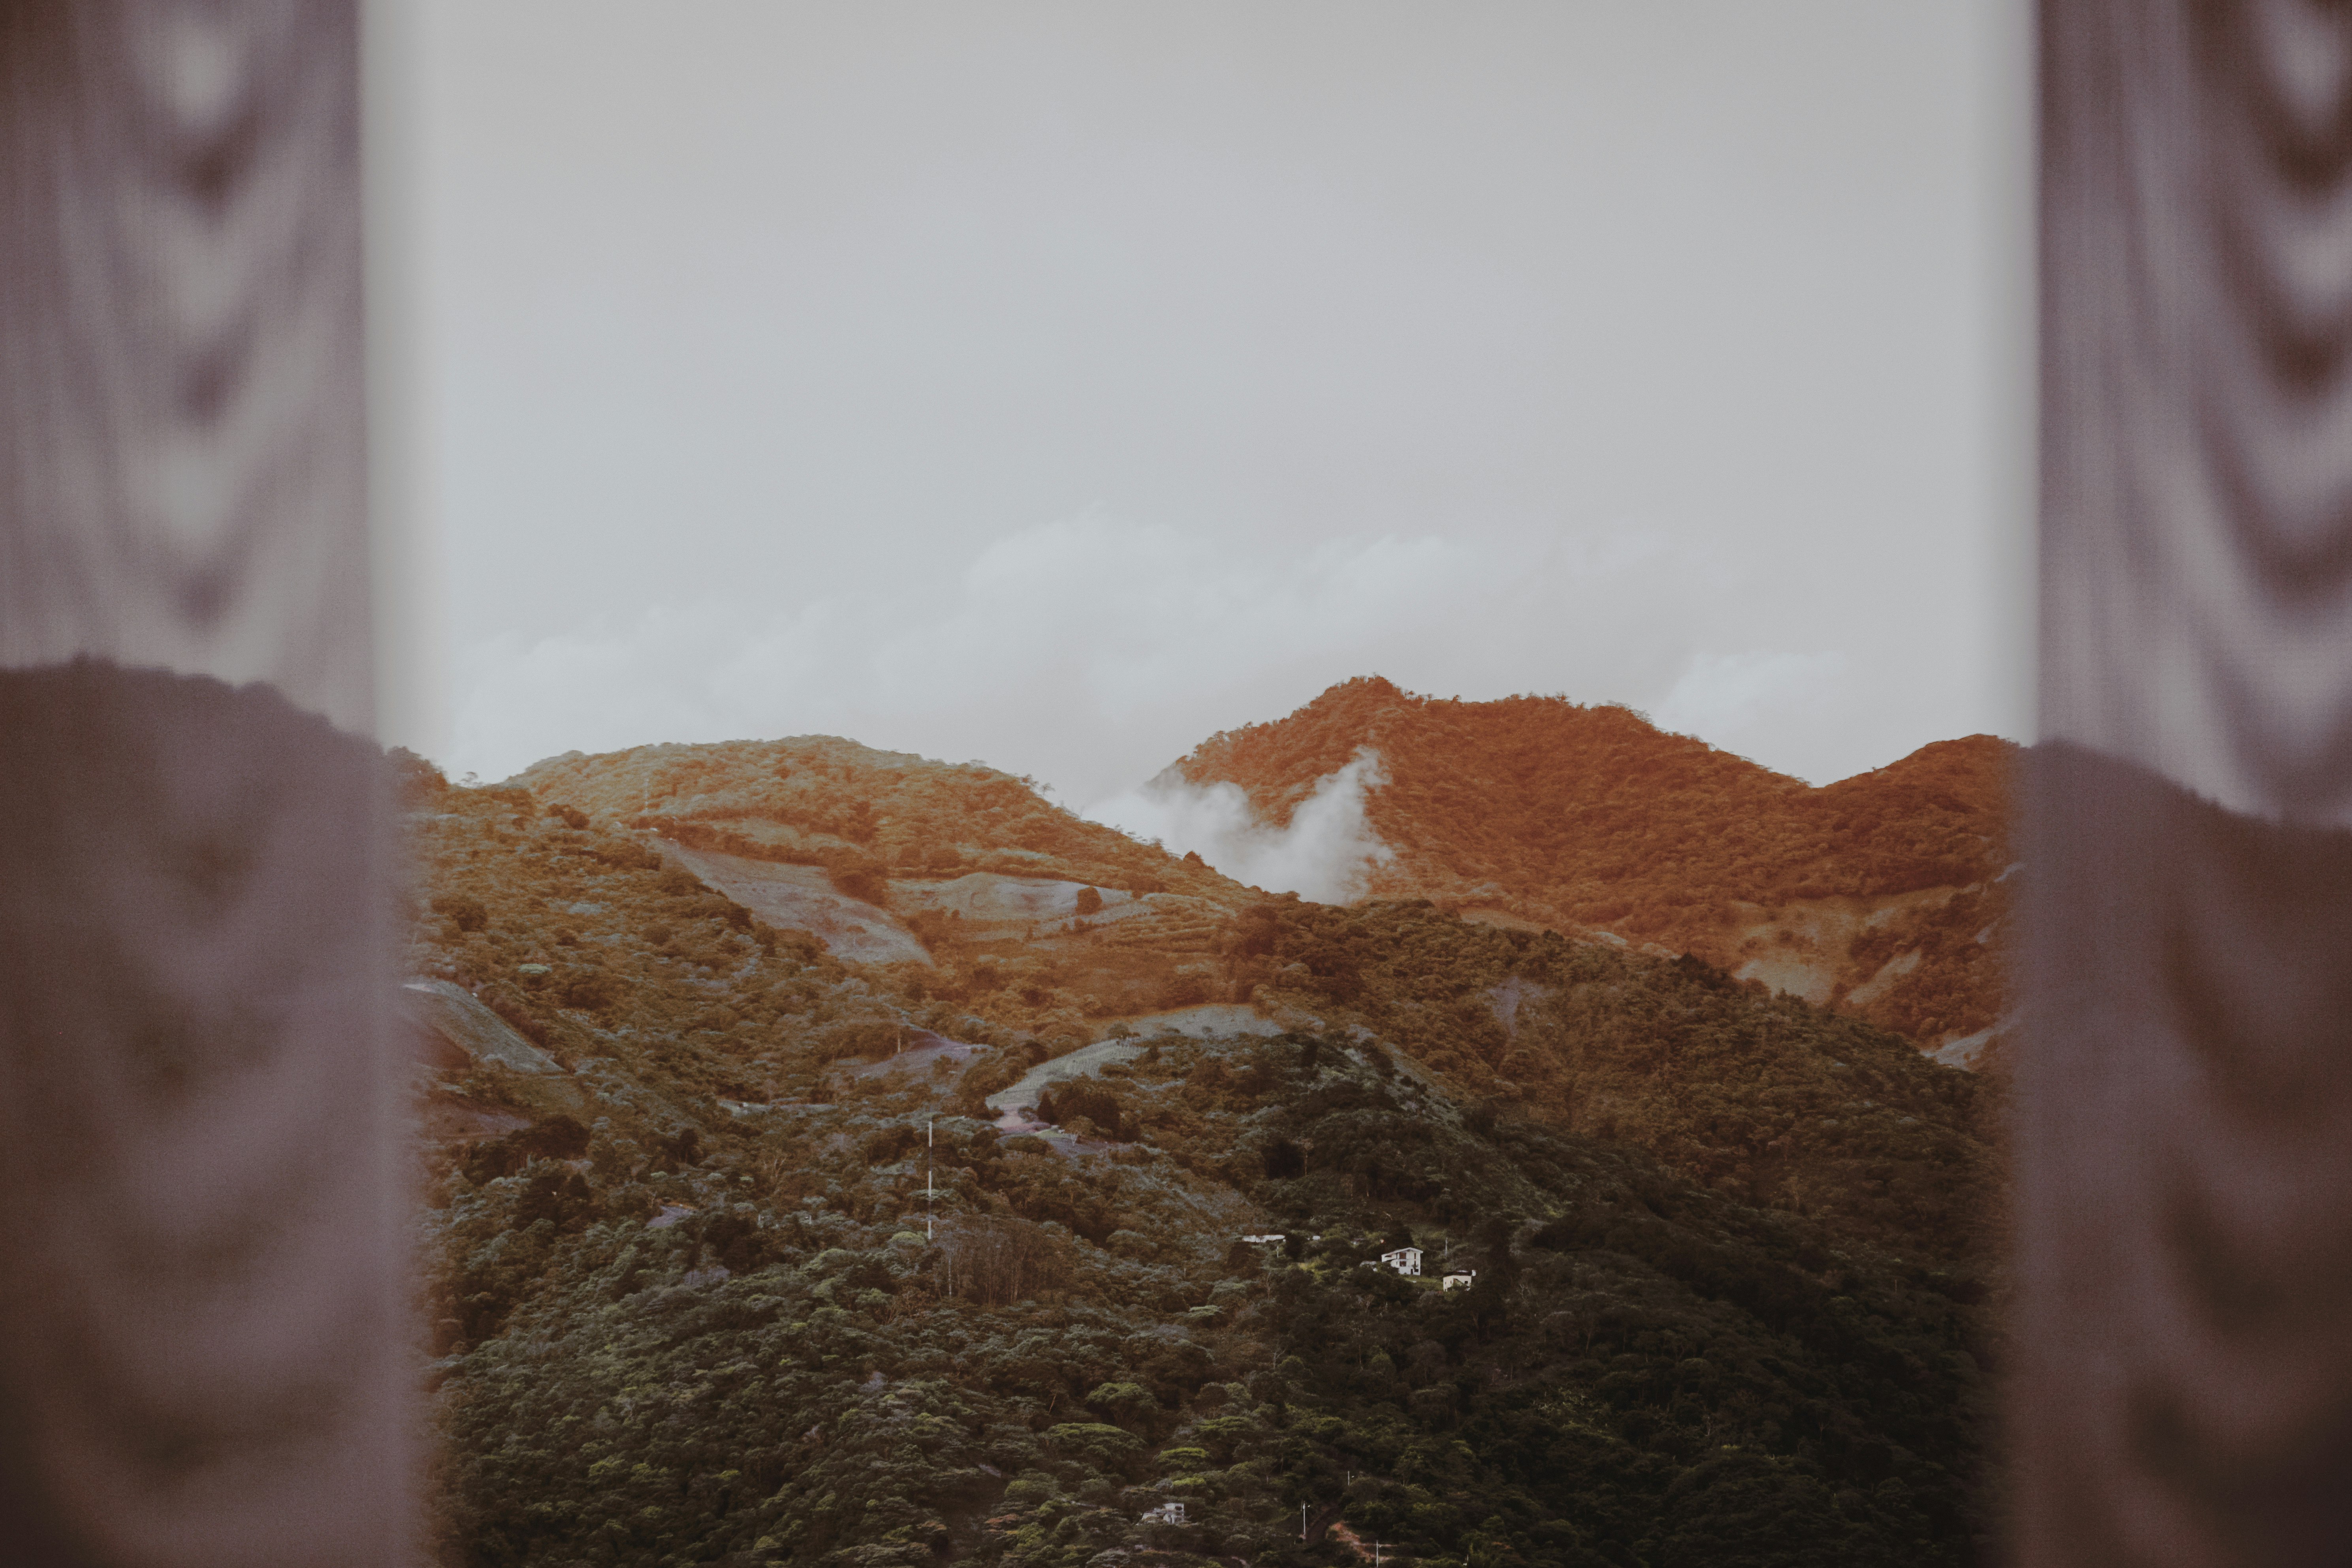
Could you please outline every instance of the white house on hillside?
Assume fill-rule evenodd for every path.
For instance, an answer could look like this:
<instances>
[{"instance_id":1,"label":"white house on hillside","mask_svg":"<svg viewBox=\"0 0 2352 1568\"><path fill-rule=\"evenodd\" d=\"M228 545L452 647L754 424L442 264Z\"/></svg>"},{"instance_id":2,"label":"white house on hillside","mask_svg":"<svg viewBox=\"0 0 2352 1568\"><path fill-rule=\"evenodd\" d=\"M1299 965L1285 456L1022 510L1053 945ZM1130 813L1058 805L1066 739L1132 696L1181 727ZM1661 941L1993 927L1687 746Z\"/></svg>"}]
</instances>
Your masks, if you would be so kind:
<instances>
[{"instance_id":1,"label":"white house on hillside","mask_svg":"<svg viewBox=\"0 0 2352 1568\"><path fill-rule=\"evenodd\" d=\"M1470 1289L1475 1279L1475 1270L1445 1274L1443 1278L1443 1289L1449 1291L1457 1289Z\"/></svg>"},{"instance_id":2,"label":"white house on hillside","mask_svg":"<svg viewBox=\"0 0 2352 1568\"><path fill-rule=\"evenodd\" d=\"M1384 1253L1380 1260L1401 1275L1418 1276L1422 1273L1423 1253L1419 1247L1406 1247Z\"/></svg>"},{"instance_id":3,"label":"white house on hillside","mask_svg":"<svg viewBox=\"0 0 2352 1568\"><path fill-rule=\"evenodd\" d=\"M1185 1502L1172 1500L1140 1514L1139 1522L1181 1525L1186 1521Z\"/></svg>"}]
</instances>

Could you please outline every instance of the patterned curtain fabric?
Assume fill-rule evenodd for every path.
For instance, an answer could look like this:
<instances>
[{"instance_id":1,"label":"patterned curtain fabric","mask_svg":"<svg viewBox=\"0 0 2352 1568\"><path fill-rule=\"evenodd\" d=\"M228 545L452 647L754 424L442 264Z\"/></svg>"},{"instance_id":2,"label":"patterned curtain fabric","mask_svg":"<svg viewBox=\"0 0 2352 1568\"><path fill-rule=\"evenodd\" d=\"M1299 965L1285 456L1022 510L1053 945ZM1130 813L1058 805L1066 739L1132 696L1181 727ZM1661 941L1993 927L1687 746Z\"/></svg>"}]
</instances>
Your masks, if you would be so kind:
<instances>
[{"instance_id":1,"label":"patterned curtain fabric","mask_svg":"<svg viewBox=\"0 0 2352 1568\"><path fill-rule=\"evenodd\" d=\"M14 0L0 8L0 1561L31 1564L379 1564L410 1560L412 1367L396 1089L385 1056L385 848L373 745L365 537L356 9L353 0Z\"/></svg>"},{"instance_id":2,"label":"patterned curtain fabric","mask_svg":"<svg viewBox=\"0 0 2352 1568\"><path fill-rule=\"evenodd\" d=\"M2021 1060L2016 1146L2021 1296L2012 1438L2021 1555L2027 1564L2297 1564L2352 1558L2352 1342L2342 1307L2352 1278L2352 406L2344 374L2352 309L2352 16L2313 0L2044 0L2042 14L2042 734L2029 780L2029 909L2022 963L2029 1045Z\"/></svg>"}]
</instances>

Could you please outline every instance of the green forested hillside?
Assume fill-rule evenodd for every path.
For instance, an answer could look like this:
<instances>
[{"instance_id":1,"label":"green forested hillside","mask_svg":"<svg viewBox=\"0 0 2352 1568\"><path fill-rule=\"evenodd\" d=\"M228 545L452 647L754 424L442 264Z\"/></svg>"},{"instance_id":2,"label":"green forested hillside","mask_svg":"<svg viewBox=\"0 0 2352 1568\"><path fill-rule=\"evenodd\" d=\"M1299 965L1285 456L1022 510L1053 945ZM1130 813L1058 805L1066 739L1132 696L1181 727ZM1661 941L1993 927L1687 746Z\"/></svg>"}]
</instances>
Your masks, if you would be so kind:
<instances>
[{"instance_id":1,"label":"green forested hillside","mask_svg":"<svg viewBox=\"0 0 2352 1568\"><path fill-rule=\"evenodd\" d=\"M1687 1180L1750 1204L1810 1214L1895 1252L1960 1265L1996 1254L2002 1218L1995 1142L2002 1082L1943 1068L1887 1030L1731 979L1699 960L1634 960L1607 946L1461 921L1420 901L1333 908L1288 898L1265 901L1236 921L1227 950L1239 985L1270 984L1302 1005L1345 1011L1457 1087L1562 1129L1644 1147Z\"/></svg>"},{"instance_id":2,"label":"green forested hillside","mask_svg":"<svg viewBox=\"0 0 2352 1568\"><path fill-rule=\"evenodd\" d=\"M520 790L455 790L411 770L415 972L474 994L561 1069L526 1074L436 1046L418 1068L437 1463L437 1547L447 1563L1135 1564L1425 1563L1494 1564L1943 1563L1977 1561L1993 1515L1984 1477L1988 1373L1998 1351L1984 1247L1997 1219L1982 1138L1985 1087L1858 1023L1729 983L1712 970L1463 923L1426 906L1254 904L1214 935L1221 978L1258 994L1283 1033L1202 1032L1180 1014L1086 1019L1084 1036L1126 1042L1097 1071L1040 1093L1035 1121L982 1102L1077 1039L1065 999L973 989L964 968L866 970L754 919L660 860L659 846L583 823ZM1429 1274L1406 1279L1374 1260L1407 1243L1423 1248Z\"/></svg>"}]
</instances>

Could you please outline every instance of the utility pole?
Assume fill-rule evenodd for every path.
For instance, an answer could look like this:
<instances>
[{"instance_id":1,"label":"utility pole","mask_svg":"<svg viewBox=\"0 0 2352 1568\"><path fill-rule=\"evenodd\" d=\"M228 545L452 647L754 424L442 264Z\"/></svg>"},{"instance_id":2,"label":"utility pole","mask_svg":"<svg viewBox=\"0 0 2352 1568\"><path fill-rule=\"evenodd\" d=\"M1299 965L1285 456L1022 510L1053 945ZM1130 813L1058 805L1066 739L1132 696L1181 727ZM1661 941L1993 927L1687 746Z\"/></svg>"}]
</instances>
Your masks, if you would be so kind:
<instances>
[{"instance_id":1,"label":"utility pole","mask_svg":"<svg viewBox=\"0 0 2352 1568\"><path fill-rule=\"evenodd\" d=\"M927 1192L926 1243L932 1241L934 1232L935 1194L934 1175L935 1119L927 1119L927 1152L926 1172Z\"/></svg>"}]
</instances>

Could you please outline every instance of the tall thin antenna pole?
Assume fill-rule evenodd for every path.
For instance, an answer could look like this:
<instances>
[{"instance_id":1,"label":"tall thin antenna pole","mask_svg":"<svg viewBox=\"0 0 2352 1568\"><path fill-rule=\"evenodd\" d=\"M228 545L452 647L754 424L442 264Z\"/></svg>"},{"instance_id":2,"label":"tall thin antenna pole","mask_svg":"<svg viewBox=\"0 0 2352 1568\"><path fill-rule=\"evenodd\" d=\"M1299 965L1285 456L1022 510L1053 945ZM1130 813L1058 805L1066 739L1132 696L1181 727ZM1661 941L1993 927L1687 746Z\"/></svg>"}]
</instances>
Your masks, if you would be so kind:
<instances>
[{"instance_id":1,"label":"tall thin antenna pole","mask_svg":"<svg viewBox=\"0 0 2352 1568\"><path fill-rule=\"evenodd\" d=\"M926 1170L927 1192L926 1241L933 1239L935 1209L934 1161L932 1151L935 1147L935 1119L927 1119L927 1163Z\"/></svg>"}]
</instances>

